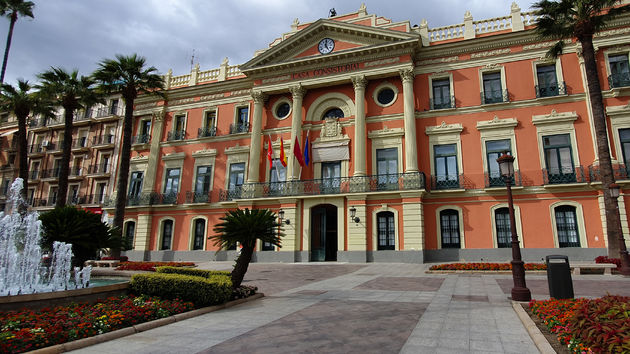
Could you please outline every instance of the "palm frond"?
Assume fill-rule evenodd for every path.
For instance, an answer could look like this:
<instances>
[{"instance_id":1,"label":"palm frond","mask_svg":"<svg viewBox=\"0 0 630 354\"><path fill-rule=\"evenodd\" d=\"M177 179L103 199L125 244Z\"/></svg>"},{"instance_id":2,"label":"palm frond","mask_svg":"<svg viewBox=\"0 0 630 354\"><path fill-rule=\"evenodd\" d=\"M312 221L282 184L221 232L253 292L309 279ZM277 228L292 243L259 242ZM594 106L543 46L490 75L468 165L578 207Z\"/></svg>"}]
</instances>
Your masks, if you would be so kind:
<instances>
[{"instance_id":1,"label":"palm frond","mask_svg":"<svg viewBox=\"0 0 630 354\"><path fill-rule=\"evenodd\" d=\"M215 234L208 238L223 249L226 249L239 243L253 247L257 240L270 243L281 248L281 237L285 235L282 232L281 225L278 221L276 214L267 209L255 209L251 210L247 208L245 209L238 209L227 212L224 216L219 219L223 221L214 227Z\"/></svg>"}]
</instances>

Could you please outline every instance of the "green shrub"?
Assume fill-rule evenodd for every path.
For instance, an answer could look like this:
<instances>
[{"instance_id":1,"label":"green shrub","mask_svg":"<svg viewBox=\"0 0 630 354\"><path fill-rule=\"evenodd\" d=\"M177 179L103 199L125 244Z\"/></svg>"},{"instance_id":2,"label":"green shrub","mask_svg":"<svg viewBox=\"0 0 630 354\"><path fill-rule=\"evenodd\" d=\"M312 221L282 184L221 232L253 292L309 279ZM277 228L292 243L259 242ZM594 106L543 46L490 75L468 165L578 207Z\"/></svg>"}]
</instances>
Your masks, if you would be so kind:
<instances>
[{"instance_id":1,"label":"green shrub","mask_svg":"<svg viewBox=\"0 0 630 354\"><path fill-rule=\"evenodd\" d=\"M200 269L186 268L166 266L156 267L156 272L159 273L180 274L185 275L198 276L206 278L210 278L212 276L218 275L230 277L232 272L228 271L204 270Z\"/></svg>"},{"instance_id":2,"label":"green shrub","mask_svg":"<svg viewBox=\"0 0 630 354\"><path fill-rule=\"evenodd\" d=\"M215 275L205 278L198 276L183 275L179 274L155 273L137 274L133 276L130 285L131 291L137 294L143 294L153 296L157 296L166 299L179 299L185 301L192 301L198 307L223 303L230 300L232 293L232 284L230 279L224 275Z\"/></svg>"}]
</instances>

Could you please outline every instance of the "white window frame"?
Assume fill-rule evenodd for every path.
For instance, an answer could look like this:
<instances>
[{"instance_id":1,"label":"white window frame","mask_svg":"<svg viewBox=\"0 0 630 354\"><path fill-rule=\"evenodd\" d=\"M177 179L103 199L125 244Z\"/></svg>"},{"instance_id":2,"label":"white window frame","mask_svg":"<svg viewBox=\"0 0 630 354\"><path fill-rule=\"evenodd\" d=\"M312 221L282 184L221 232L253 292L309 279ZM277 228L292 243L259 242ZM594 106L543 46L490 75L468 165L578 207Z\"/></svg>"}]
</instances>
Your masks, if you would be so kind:
<instances>
[{"instance_id":1,"label":"white window frame","mask_svg":"<svg viewBox=\"0 0 630 354\"><path fill-rule=\"evenodd\" d=\"M237 146L226 148L224 152L227 156L227 159L225 167L226 174L225 179L225 189L228 190L229 188L229 180L230 178L229 173L230 169L230 165L236 163L245 163L244 180L244 184L247 180L248 176L249 146Z\"/></svg>"},{"instance_id":2,"label":"white window frame","mask_svg":"<svg viewBox=\"0 0 630 354\"><path fill-rule=\"evenodd\" d=\"M587 238L582 205L576 201L563 200L550 204L549 209L550 213L550 217L552 225L554 248L559 248L559 244L558 237L556 221L555 216L555 208L563 206L571 206L576 208L576 214L577 224L580 242L580 248L588 248L588 238Z\"/></svg>"},{"instance_id":3,"label":"white window frame","mask_svg":"<svg viewBox=\"0 0 630 354\"><path fill-rule=\"evenodd\" d=\"M425 132L429 137L429 148L430 160L431 176L435 176L435 164L434 157L435 159L434 146L439 145L456 144L457 155L458 175L464 174L463 163L463 159L461 143L461 133L463 130L463 126L459 123L447 125L444 121L442 124L438 126L430 126L425 128ZM432 190L432 192L452 192L465 190L461 188L456 189L446 189Z\"/></svg>"},{"instance_id":4,"label":"white window frame","mask_svg":"<svg viewBox=\"0 0 630 354\"><path fill-rule=\"evenodd\" d=\"M453 76L451 72L446 73L436 73L429 75L428 80L429 94L430 102L433 102L434 97L433 96L433 80L439 80L448 79L450 87L450 94L449 101L451 97L455 98L454 89ZM450 102L454 106L450 108L442 108L438 110L451 109L455 108L455 102ZM437 110L431 105L430 110Z\"/></svg>"},{"instance_id":5,"label":"white window frame","mask_svg":"<svg viewBox=\"0 0 630 354\"><path fill-rule=\"evenodd\" d=\"M613 143L615 151L616 159L612 159L612 163L624 163L623 158L623 153L620 140L619 131L621 129L630 129L630 107L626 105L622 105L620 106L612 106L606 107L606 114L610 119L610 123L613 134Z\"/></svg>"},{"instance_id":6,"label":"white window frame","mask_svg":"<svg viewBox=\"0 0 630 354\"><path fill-rule=\"evenodd\" d=\"M606 76L604 80L608 86L608 90L618 90L623 88L611 88L608 82L608 78L611 74L610 64L609 60L609 56L620 55L625 54L628 56L629 66L630 64L630 46L624 46L620 47L618 46L604 51L604 59L606 71Z\"/></svg>"},{"instance_id":7,"label":"white window frame","mask_svg":"<svg viewBox=\"0 0 630 354\"><path fill-rule=\"evenodd\" d=\"M176 226L176 222L175 218L168 216L167 217L163 217L159 219L158 227L159 227L158 233L158 237L156 239L157 243L156 241L155 250L158 251L174 251L173 246L176 233L175 230ZM163 228L164 222L168 220L170 220L173 222L172 233L170 242L170 246L168 250L165 250L161 249L162 242L163 238L163 233L164 229Z\"/></svg>"},{"instance_id":8,"label":"white window frame","mask_svg":"<svg viewBox=\"0 0 630 354\"><path fill-rule=\"evenodd\" d=\"M480 91L478 92L485 94L483 82L483 75L493 73L500 72L501 86L502 94L507 91L507 84L505 71L505 67L502 65L489 65L479 69L478 76L479 74L479 87ZM508 100L500 102L492 103L484 103L485 99L480 94L481 105L486 105L506 103L510 101L508 95ZM509 90L508 93L509 96Z\"/></svg>"},{"instance_id":9,"label":"white window frame","mask_svg":"<svg viewBox=\"0 0 630 354\"><path fill-rule=\"evenodd\" d=\"M554 109L549 115L538 115L532 116L532 123L536 126L537 134L537 139L541 169L546 170L546 162L544 154L543 137L553 135L569 134L571 145L571 151L573 156L574 168L580 166L579 153L575 131L574 122L578 117L575 112L566 112L558 113Z\"/></svg>"},{"instance_id":10,"label":"white window frame","mask_svg":"<svg viewBox=\"0 0 630 354\"><path fill-rule=\"evenodd\" d=\"M250 102L241 102L243 103L239 103L235 104L234 109L233 125L237 125L239 121L239 109L242 108L248 108L248 110L247 123L251 125L251 118L252 120L251 114L252 114L251 110L252 108Z\"/></svg>"},{"instance_id":11,"label":"white window frame","mask_svg":"<svg viewBox=\"0 0 630 354\"><path fill-rule=\"evenodd\" d=\"M193 251L194 242L195 230L195 222L200 219L205 221L205 226L203 240L203 245L201 250L194 250L195 251L205 252L207 243L209 225L208 218L204 216L199 215L192 218L190 222L188 251Z\"/></svg>"},{"instance_id":12,"label":"white window frame","mask_svg":"<svg viewBox=\"0 0 630 354\"><path fill-rule=\"evenodd\" d=\"M403 173L403 145L402 138L404 135L404 130L401 128L390 129L386 128L381 130L368 132L368 137L371 141L371 156L372 168L371 175L377 175L377 150L391 148L396 148L398 157L398 174Z\"/></svg>"},{"instance_id":13,"label":"white window frame","mask_svg":"<svg viewBox=\"0 0 630 354\"><path fill-rule=\"evenodd\" d=\"M445 205L437 208L435 213L437 230L436 234L437 236L437 248L442 249L441 221L440 215L441 211L450 209L454 210L458 212L458 218L460 238L460 249L466 249L466 245L464 233L464 227L463 210L461 207L454 205Z\"/></svg>"},{"instance_id":14,"label":"white window frame","mask_svg":"<svg viewBox=\"0 0 630 354\"><path fill-rule=\"evenodd\" d=\"M173 153L167 154L162 156L162 160L164 164L162 171L163 174L162 183L160 190L164 191L164 188L166 184L167 177L166 171L169 169L179 169L180 173L177 194L181 191L183 179L183 168L185 156L184 151L179 153Z\"/></svg>"},{"instance_id":15,"label":"white window frame","mask_svg":"<svg viewBox=\"0 0 630 354\"><path fill-rule=\"evenodd\" d=\"M135 223L133 239L133 243L130 250L134 250L135 249L135 245L137 232L138 223L137 219L133 218L125 218L123 224L123 238L126 237L127 230L128 226L127 226L129 222L133 222Z\"/></svg>"},{"instance_id":16,"label":"white window frame","mask_svg":"<svg viewBox=\"0 0 630 354\"><path fill-rule=\"evenodd\" d=\"M560 58L556 59L540 58L540 59L532 61L533 74L534 78L534 84L537 88L539 84L538 81L538 77L537 70L539 66L555 65L556 79L558 85L564 85L564 81L562 68L562 64ZM558 96L566 96L567 94L566 85L564 94L559 93ZM556 96L550 96L548 97L540 97L537 99L543 99L553 97L558 97Z\"/></svg>"},{"instance_id":17,"label":"white window frame","mask_svg":"<svg viewBox=\"0 0 630 354\"><path fill-rule=\"evenodd\" d=\"M172 117L173 117L172 122L172 126L170 130L173 133L177 132L176 131L176 124L177 118L182 117L183 117L183 125L182 129L185 133L187 131L188 111L179 111L175 113L174 113Z\"/></svg>"},{"instance_id":18,"label":"white window frame","mask_svg":"<svg viewBox=\"0 0 630 354\"><path fill-rule=\"evenodd\" d=\"M492 231L492 242L493 248L498 248L497 236L496 227L496 220L495 213L497 209L505 208L509 208L508 203L501 203L493 205L490 209L490 215ZM526 246L524 243L523 237L520 206L514 204L514 213L517 235L519 241L520 247L525 248ZM510 239L511 241L511 234Z\"/></svg>"},{"instance_id":19,"label":"white window frame","mask_svg":"<svg viewBox=\"0 0 630 354\"><path fill-rule=\"evenodd\" d=\"M399 233L399 214L397 209L390 207L386 204L382 204L381 207L372 210L372 251L377 252L384 252L378 250L378 225L377 214L381 212L392 212L394 215L395 239L395 251L400 250Z\"/></svg>"},{"instance_id":20,"label":"white window frame","mask_svg":"<svg viewBox=\"0 0 630 354\"><path fill-rule=\"evenodd\" d=\"M489 174L488 167L486 141L505 140L510 140L511 153L514 158L514 170L519 172L519 161L516 146L516 136L513 129L519 124L516 118L509 118L499 119L496 115L493 120L477 122L476 128L480 133L483 170L485 174ZM492 188L499 188L497 187L489 187Z\"/></svg>"},{"instance_id":21,"label":"white window frame","mask_svg":"<svg viewBox=\"0 0 630 354\"><path fill-rule=\"evenodd\" d=\"M217 153L216 149L210 149L208 150L202 150L196 151L192 153L192 157L195 159L193 169L194 167L191 191L194 194L196 190L196 183L198 167L201 166L211 166L211 172L209 192L213 191L214 181L214 177L216 168L215 165L215 161Z\"/></svg>"}]
</instances>

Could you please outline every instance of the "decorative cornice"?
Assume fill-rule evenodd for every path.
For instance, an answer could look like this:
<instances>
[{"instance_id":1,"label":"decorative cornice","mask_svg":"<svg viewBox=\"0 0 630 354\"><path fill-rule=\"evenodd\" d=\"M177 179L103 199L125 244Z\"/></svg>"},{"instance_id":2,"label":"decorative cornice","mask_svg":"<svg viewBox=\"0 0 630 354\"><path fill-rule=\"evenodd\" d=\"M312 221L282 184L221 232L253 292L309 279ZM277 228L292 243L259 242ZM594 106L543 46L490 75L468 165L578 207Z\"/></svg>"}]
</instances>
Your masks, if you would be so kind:
<instances>
[{"instance_id":1,"label":"decorative cornice","mask_svg":"<svg viewBox=\"0 0 630 354\"><path fill-rule=\"evenodd\" d=\"M532 124L537 125L550 124L564 122L570 122L575 121L578 117L576 112L566 112L558 113L554 108L549 115L538 115L532 116Z\"/></svg>"},{"instance_id":2,"label":"decorative cornice","mask_svg":"<svg viewBox=\"0 0 630 354\"><path fill-rule=\"evenodd\" d=\"M625 105L611 106L606 107L606 114L611 116L624 115L628 115L630 112L630 102L627 102L629 103Z\"/></svg>"},{"instance_id":3,"label":"decorative cornice","mask_svg":"<svg viewBox=\"0 0 630 354\"><path fill-rule=\"evenodd\" d=\"M502 129L511 127L515 127L518 123L517 118L510 118L500 119L496 115L492 120L486 121L481 121L477 122L476 128L479 130Z\"/></svg>"},{"instance_id":4,"label":"decorative cornice","mask_svg":"<svg viewBox=\"0 0 630 354\"><path fill-rule=\"evenodd\" d=\"M451 124L447 125L444 121L438 126L429 126L425 128L425 133L428 135L449 134L456 133L460 133L464 130L462 124L458 123L454 124Z\"/></svg>"},{"instance_id":5,"label":"decorative cornice","mask_svg":"<svg viewBox=\"0 0 630 354\"><path fill-rule=\"evenodd\" d=\"M130 163L134 164L135 163L147 163L149 159L149 157L148 156L140 155L136 155L130 159Z\"/></svg>"},{"instance_id":6,"label":"decorative cornice","mask_svg":"<svg viewBox=\"0 0 630 354\"><path fill-rule=\"evenodd\" d=\"M371 139L375 139L392 137L396 137L403 136L404 134L404 129L402 128L395 128L391 129L386 126L383 129L370 131L368 133L368 137Z\"/></svg>"},{"instance_id":7,"label":"decorative cornice","mask_svg":"<svg viewBox=\"0 0 630 354\"><path fill-rule=\"evenodd\" d=\"M162 155L162 159L163 161L178 160L182 160L185 158L186 154L185 152L180 152L176 153L171 153Z\"/></svg>"},{"instance_id":8,"label":"decorative cornice","mask_svg":"<svg viewBox=\"0 0 630 354\"><path fill-rule=\"evenodd\" d=\"M225 148L224 152L226 155L239 154L245 153L249 153L249 146L240 146L237 144L236 146L230 147Z\"/></svg>"},{"instance_id":9,"label":"decorative cornice","mask_svg":"<svg viewBox=\"0 0 630 354\"><path fill-rule=\"evenodd\" d=\"M217 150L215 149L206 149L202 150L199 150L192 153L192 157L194 158L211 157L215 157L217 154Z\"/></svg>"}]
</instances>

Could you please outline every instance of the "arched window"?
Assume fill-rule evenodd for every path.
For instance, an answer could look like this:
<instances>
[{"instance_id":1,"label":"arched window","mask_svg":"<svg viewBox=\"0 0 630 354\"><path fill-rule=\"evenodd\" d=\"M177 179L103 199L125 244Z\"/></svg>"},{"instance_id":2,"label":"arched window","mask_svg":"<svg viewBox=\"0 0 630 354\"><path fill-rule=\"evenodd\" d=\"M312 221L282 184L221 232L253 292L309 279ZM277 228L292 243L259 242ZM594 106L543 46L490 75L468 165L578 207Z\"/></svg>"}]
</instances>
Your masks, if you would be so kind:
<instances>
[{"instance_id":1,"label":"arched window","mask_svg":"<svg viewBox=\"0 0 630 354\"><path fill-rule=\"evenodd\" d=\"M385 211L377 213L377 219L378 241L377 250L395 250L395 228L394 213L389 211Z\"/></svg>"},{"instance_id":2,"label":"arched window","mask_svg":"<svg viewBox=\"0 0 630 354\"><path fill-rule=\"evenodd\" d=\"M323 116L323 119L330 118L343 118L344 116L344 112L340 108L334 107L336 108L332 108L326 111Z\"/></svg>"},{"instance_id":3,"label":"arched window","mask_svg":"<svg viewBox=\"0 0 630 354\"><path fill-rule=\"evenodd\" d=\"M173 220L164 220L162 226L162 240L160 250L169 250L171 247L171 243L173 232Z\"/></svg>"},{"instance_id":4,"label":"arched window","mask_svg":"<svg viewBox=\"0 0 630 354\"><path fill-rule=\"evenodd\" d=\"M580 243L576 212L576 207L567 205L555 207L554 210L559 247L580 247Z\"/></svg>"},{"instance_id":5,"label":"arched window","mask_svg":"<svg viewBox=\"0 0 630 354\"><path fill-rule=\"evenodd\" d=\"M136 224L134 221L129 221L125 223L125 234L124 232L126 242L129 249L133 249L134 245L135 228Z\"/></svg>"},{"instance_id":6,"label":"arched window","mask_svg":"<svg viewBox=\"0 0 630 354\"><path fill-rule=\"evenodd\" d=\"M497 248L511 248L511 227L509 213L509 209L506 207L495 209L495 220L497 240Z\"/></svg>"},{"instance_id":7,"label":"arched window","mask_svg":"<svg viewBox=\"0 0 630 354\"><path fill-rule=\"evenodd\" d=\"M204 219L199 218L194 221L194 227L193 244L192 249L195 250L202 250L204 245L204 241L206 224Z\"/></svg>"},{"instance_id":8,"label":"arched window","mask_svg":"<svg viewBox=\"0 0 630 354\"><path fill-rule=\"evenodd\" d=\"M440 223L442 244L442 248L461 248L460 238L459 215L457 210L449 209L440 211Z\"/></svg>"}]
</instances>

